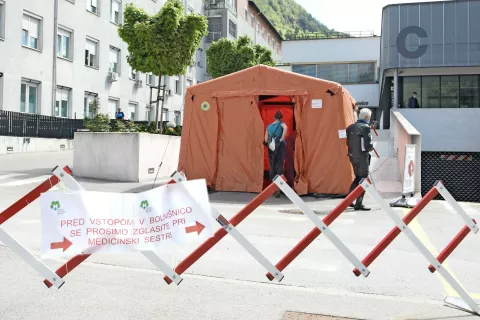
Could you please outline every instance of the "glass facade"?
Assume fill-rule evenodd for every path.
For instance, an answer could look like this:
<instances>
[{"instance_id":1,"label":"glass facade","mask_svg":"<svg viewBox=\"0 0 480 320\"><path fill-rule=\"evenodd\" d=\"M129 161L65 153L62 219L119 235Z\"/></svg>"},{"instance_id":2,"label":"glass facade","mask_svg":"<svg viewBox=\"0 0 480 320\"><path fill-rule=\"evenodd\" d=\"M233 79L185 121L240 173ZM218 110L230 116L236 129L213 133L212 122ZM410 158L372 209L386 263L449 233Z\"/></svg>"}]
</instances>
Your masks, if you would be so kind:
<instances>
[{"instance_id":1,"label":"glass facade","mask_svg":"<svg viewBox=\"0 0 480 320\"><path fill-rule=\"evenodd\" d=\"M480 103L479 99L480 93L480 75L449 75L447 76L432 76L410 77L403 77L399 78L399 91L400 107L404 108L408 107L408 101L413 92L417 92L417 99L421 108L480 108Z\"/></svg>"},{"instance_id":2,"label":"glass facade","mask_svg":"<svg viewBox=\"0 0 480 320\"><path fill-rule=\"evenodd\" d=\"M292 65L292 72L298 73L307 76L319 78L324 80L333 81L342 84L371 83L375 83L375 63L351 63L349 64L326 64Z\"/></svg>"}]
</instances>

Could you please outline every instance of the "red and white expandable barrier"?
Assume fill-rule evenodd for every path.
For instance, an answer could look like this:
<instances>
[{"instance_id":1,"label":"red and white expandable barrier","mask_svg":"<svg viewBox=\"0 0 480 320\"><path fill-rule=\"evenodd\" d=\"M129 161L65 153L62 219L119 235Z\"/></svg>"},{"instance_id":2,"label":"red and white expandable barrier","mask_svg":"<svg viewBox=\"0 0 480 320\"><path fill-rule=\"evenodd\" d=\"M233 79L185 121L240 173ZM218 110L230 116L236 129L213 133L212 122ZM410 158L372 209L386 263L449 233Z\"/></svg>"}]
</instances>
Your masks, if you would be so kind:
<instances>
[{"instance_id":1,"label":"red and white expandable barrier","mask_svg":"<svg viewBox=\"0 0 480 320\"><path fill-rule=\"evenodd\" d=\"M328 227L328 224L317 218L315 214L295 192L288 186L283 177L276 177L273 183L271 184L249 203L229 221L222 216L220 224L223 226L225 225L230 227L220 229L215 233L213 237L207 240L181 262L175 269L178 274L182 274L207 252L229 233L230 228L234 228L271 196L280 188L290 199L294 203L318 226L314 229L321 233L320 228L328 238L353 265L362 269L365 276L368 276L369 271L338 238ZM267 268L269 280L276 279L280 281L283 276L280 271L284 270L278 265ZM361 193L361 188L356 188L357 192L352 193L347 199L354 200L353 196L358 197ZM260 263L265 266L258 258L258 255L254 255L251 251L247 249ZM166 283L171 283L171 279L165 277ZM349 205L346 202L345 208ZM242 246L246 247L239 241ZM268 269L273 269L273 272Z\"/></svg>"},{"instance_id":2,"label":"red and white expandable barrier","mask_svg":"<svg viewBox=\"0 0 480 320\"><path fill-rule=\"evenodd\" d=\"M30 204L40 197L41 193L47 192L61 181L57 176L53 175L42 183L1 213L0 216L0 240L42 276L48 279L55 287L60 288L64 283L63 279L59 277L42 262L6 232L1 226L4 223ZM70 168L66 167L63 170L68 173L71 173Z\"/></svg>"},{"instance_id":3,"label":"red and white expandable barrier","mask_svg":"<svg viewBox=\"0 0 480 320\"><path fill-rule=\"evenodd\" d=\"M457 247L470 231L477 233L479 228L474 220L470 218L467 214L454 199L445 187L442 182L437 182L433 188L421 199L408 215L401 219L397 214L368 181L364 180L361 184L363 188L380 206L390 217L398 227L393 228L390 232L370 253L363 261L365 265L369 266L402 231L430 263L429 269L433 273L436 269L449 284L459 295L463 301L458 301L452 297L446 297L445 302L473 313L480 315L480 308L472 298L441 264L453 251ZM447 246L437 258L431 253L415 235L408 225L435 196L440 193L452 208L459 214L466 224L466 225L460 232ZM353 273L359 277L359 269L354 269Z\"/></svg>"}]
</instances>

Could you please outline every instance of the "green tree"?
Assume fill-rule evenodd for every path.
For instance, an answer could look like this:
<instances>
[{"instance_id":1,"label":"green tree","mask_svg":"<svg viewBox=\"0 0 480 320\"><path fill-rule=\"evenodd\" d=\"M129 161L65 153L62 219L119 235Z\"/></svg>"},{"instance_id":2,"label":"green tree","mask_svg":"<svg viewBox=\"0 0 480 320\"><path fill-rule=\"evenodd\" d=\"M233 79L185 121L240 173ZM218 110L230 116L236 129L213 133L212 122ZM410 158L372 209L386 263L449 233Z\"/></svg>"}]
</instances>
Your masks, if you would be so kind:
<instances>
[{"instance_id":1,"label":"green tree","mask_svg":"<svg viewBox=\"0 0 480 320\"><path fill-rule=\"evenodd\" d=\"M243 36L234 41L223 38L213 43L206 51L207 58L208 72L214 78L220 77L232 73L260 64L271 66L276 65L272 57L272 53L268 48L258 45L253 45L251 39L247 36Z\"/></svg>"},{"instance_id":2,"label":"green tree","mask_svg":"<svg viewBox=\"0 0 480 320\"><path fill-rule=\"evenodd\" d=\"M191 14L184 15L184 8L181 0L168 0L157 14L150 15L133 4L127 4L124 13L124 24L119 27L118 33L121 38L128 46L129 55L126 60L134 70L145 73L152 73L158 76L157 115L159 108L161 81L162 75L174 76L186 73L187 68L191 63L196 50L199 46L202 38L207 35L208 21L203 15ZM161 112L160 121L163 121Z\"/></svg>"}]
</instances>

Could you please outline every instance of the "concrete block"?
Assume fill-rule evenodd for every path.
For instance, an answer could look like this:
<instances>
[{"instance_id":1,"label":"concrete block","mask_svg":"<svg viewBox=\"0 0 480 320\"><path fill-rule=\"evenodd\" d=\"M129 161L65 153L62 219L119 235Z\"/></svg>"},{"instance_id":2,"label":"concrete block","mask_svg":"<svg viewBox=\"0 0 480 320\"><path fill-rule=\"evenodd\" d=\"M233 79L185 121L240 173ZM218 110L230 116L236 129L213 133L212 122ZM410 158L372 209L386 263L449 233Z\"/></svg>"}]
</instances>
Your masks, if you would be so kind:
<instances>
[{"instance_id":1,"label":"concrete block","mask_svg":"<svg viewBox=\"0 0 480 320\"><path fill-rule=\"evenodd\" d=\"M75 143L73 165L74 175L79 177L126 182L138 182L153 181L158 172L159 177L170 175L176 170L178 164L180 144L180 137L157 135L145 133L107 133L77 132L74 139ZM159 171L159 166L163 159L163 163Z\"/></svg>"}]
</instances>

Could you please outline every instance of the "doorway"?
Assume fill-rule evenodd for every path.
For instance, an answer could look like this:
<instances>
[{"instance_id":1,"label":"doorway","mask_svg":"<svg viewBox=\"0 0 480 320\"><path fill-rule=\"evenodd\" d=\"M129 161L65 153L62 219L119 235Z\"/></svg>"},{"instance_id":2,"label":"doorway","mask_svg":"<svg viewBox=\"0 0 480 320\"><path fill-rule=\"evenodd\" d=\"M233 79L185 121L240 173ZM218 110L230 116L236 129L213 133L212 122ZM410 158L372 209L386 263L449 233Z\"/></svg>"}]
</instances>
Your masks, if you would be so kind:
<instances>
[{"instance_id":1,"label":"doorway","mask_svg":"<svg viewBox=\"0 0 480 320\"><path fill-rule=\"evenodd\" d=\"M274 121L274 116L277 111L281 112L283 116L283 121L287 126L288 129L286 139L286 153L284 167L284 172L290 186L293 186L293 181L295 177L294 166L294 158L295 130L294 107L295 105L291 97L285 96L259 96L259 109L264 125L264 133L265 133L267 126ZM264 146L264 189L271 183L269 176L269 172L270 168L268 158L268 147Z\"/></svg>"}]
</instances>

